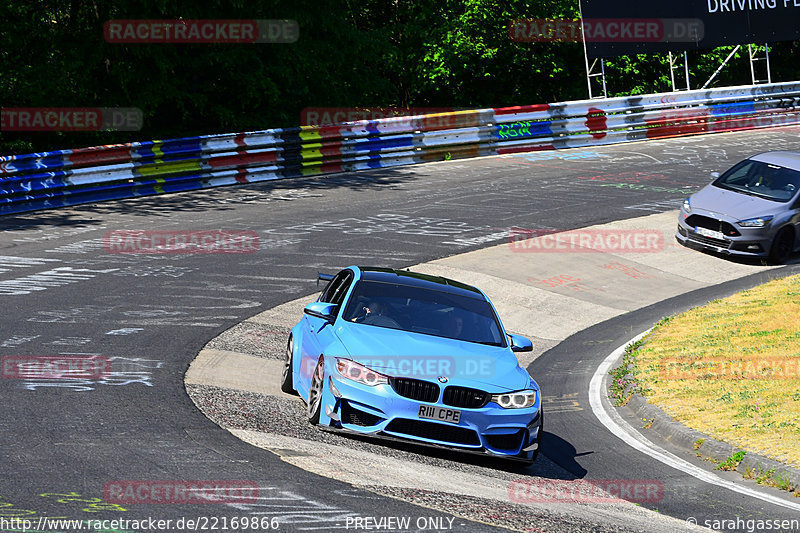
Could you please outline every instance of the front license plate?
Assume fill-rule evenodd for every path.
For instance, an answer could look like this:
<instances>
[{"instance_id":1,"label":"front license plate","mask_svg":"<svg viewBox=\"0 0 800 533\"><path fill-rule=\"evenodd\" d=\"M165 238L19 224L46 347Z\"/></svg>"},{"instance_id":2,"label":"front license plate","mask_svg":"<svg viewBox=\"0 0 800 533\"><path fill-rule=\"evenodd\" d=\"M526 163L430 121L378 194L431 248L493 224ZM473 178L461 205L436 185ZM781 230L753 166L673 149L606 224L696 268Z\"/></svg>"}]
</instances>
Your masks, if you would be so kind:
<instances>
[{"instance_id":1,"label":"front license plate","mask_svg":"<svg viewBox=\"0 0 800 533\"><path fill-rule=\"evenodd\" d=\"M724 234L718 231L711 230L706 228L699 227L695 227L695 233L707 237L719 240L724 240Z\"/></svg>"},{"instance_id":2,"label":"front license plate","mask_svg":"<svg viewBox=\"0 0 800 533\"><path fill-rule=\"evenodd\" d=\"M419 418L441 421L457 424L460 422L461 411L458 410L441 407L425 405L420 405L418 413Z\"/></svg>"}]
</instances>

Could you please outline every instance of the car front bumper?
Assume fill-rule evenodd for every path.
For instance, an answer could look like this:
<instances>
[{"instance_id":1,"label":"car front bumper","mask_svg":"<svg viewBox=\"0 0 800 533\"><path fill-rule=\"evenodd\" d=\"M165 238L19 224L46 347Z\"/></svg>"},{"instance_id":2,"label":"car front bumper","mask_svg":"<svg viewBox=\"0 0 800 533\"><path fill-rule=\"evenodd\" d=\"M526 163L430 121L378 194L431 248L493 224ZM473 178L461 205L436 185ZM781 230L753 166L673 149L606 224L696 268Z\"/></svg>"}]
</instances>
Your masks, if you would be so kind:
<instances>
[{"instance_id":1,"label":"car front bumper","mask_svg":"<svg viewBox=\"0 0 800 533\"><path fill-rule=\"evenodd\" d=\"M691 247L713 251L733 256L750 257L764 257L768 255L772 244L773 235L770 225L760 228L745 228L736 224L737 221L722 215L695 210L689 215L682 208L678 218L678 225L675 237L680 244ZM721 234L711 236L702 234L704 229L713 231ZM700 224L693 224L697 220Z\"/></svg>"},{"instance_id":2,"label":"car front bumper","mask_svg":"<svg viewBox=\"0 0 800 533\"><path fill-rule=\"evenodd\" d=\"M491 402L480 408L452 407L441 403L441 391L438 403L432 403L406 398L396 393L390 385L367 386L329 374L324 409L325 415L331 421L330 428L387 438L413 441L420 444L456 448L466 451L509 457L530 455L537 449L540 438L540 413L541 399L537 398L534 406L522 409L505 409ZM420 405L429 405L459 410L461 415L458 423L436 421L419 418Z\"/></svg>"}]
</instances>

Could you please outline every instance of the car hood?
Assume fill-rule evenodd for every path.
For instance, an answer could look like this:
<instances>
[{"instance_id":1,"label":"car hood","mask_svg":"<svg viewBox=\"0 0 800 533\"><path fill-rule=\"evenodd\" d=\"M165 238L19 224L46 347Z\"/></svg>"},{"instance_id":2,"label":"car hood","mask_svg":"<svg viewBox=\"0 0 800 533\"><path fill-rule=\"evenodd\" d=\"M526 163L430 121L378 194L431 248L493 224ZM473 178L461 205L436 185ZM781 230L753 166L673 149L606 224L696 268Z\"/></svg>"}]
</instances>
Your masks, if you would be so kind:
<instances>
[{"instance_id":1,"label":"car hood","mask_svg":"<svg viewBox=\"0 0 800 533\"><path fill-rule=\"evenodd\" d=\"M762 198L724 189L712 185L708 185L690 197L691 205L693 213L696 209L708 212L725 215L736 220L743 220L770 214L781 208L784 204Z\"/></svg>"},{"instance_id":2,"label":"car hood","mask_svg":"<svg viewBox=\"0 0 800 533\"><path fill-rule=\"evenodd\" d=\"M517 359L510 349L467 342L400 330L345 322L335 326L335 331L347 353L347 358L392 377L406 377L436 382L440 378L447 378L447 384L479 388L492 392L521 390L531 386L532 381L528 373L520 367Z\"/></svg>"}]
</instances>

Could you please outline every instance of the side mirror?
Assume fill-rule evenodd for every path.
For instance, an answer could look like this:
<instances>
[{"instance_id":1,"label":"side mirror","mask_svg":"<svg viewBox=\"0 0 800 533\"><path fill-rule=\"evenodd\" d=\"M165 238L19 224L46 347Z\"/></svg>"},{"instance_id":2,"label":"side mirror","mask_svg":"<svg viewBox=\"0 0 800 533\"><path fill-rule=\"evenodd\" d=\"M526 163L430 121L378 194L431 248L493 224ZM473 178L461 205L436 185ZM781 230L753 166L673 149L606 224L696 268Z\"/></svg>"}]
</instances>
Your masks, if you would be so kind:
<instances>
[{"instance_id":1,"label":"side mirror","mask_svg":"<svg viewBox=\"0 0 800 533\"><path fill-rule=\"evenodd\" d=\"M320 302L314 302L305 306L304 313L315 318L319 318L331 323L335 321L338 306L336 304Z\"/></svg>"},{"instance_id":2,"label":"side mirror","mask_svg":"<svg viewBox=\"0 0 800 533\"><path fill-rule=\"evenodd\" d=\"M716 172L711 172L710 176L712 177L710 178L716 179L720 177L722 173L714 171Z\"/></svg>"},{"instance_id":3,"label":"side mirror","mask_svg":"<svg viewBox=\"0 0 800 533\"><path fill-rule=\"evenodd\" d=\"M528 339L524 337L517 335L512 334L508 334L510 341L511 348L513 352L529 352L533 350L532 342Z\"/></svg>"}]
</instances>

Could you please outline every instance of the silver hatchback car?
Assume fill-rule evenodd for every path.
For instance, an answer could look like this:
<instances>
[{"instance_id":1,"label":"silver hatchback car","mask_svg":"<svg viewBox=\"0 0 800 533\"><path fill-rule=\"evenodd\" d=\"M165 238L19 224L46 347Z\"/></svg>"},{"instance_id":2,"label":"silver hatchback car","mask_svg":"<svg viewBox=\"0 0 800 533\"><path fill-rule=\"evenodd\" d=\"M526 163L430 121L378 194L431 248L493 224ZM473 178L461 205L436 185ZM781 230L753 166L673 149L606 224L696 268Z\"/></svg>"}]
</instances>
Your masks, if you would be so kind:
<instances>
[{"instance_id":1,"label":"silver hatchback car","mask_svg":"<svg viewBox=\"0 0 800 533\"><path fill-rule=\"evenodd\" d=\"M784 263L800 243L800 152L786 151L773 151L756 155L740 162L721 175L715 173L711 176L717 179L685 200L679 214L676 238L681 244L738 256L763 257L774 263Z\"/></svg>"}]
</instances>

